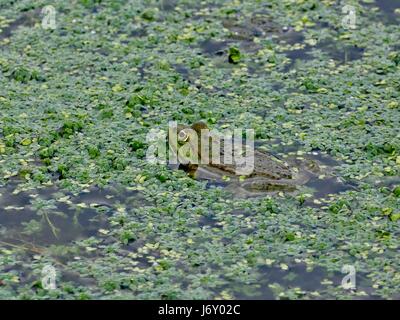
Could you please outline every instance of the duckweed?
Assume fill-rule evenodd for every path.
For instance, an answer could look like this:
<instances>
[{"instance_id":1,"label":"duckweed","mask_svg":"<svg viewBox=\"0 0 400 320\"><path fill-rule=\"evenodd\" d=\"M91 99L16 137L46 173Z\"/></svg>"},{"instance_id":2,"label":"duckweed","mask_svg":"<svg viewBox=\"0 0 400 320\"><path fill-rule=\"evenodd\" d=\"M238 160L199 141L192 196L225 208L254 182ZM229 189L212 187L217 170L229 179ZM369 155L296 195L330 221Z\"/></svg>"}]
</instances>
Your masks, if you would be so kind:
<instances>
[{"instance_id":1,"label":"duckweed","mask_svg":"<svg viewBox=\"0 0 400 320\"><path fill-rule=\"evenodd\" d=\"M0 33L0 299L398 299L400 283L399 245L400 201L400 138L399 131L400 59L399 1L351 1L356 10L356 29L344 29L342 7L336 1L193 1L125 1L107 0L51 1L57 12L55 29L42 29L40 12L48 1L9 1L1 4ZM186 125L201 120L214 129L234 128L255 129L257 147L286 159L314 159L332 173L331 178L320 176L301 188L296 195L282 193L247 199L237 197L225 186L192 179L182 170L146 161L147 135L151 129L167 130L168 122L175 120ZM57 272L56 290L49 290L42 286L41 273L45 265L53 265ZM355 266L357 287L349 291L341 286L343 265Z\"/></svg>"}]
</instances>

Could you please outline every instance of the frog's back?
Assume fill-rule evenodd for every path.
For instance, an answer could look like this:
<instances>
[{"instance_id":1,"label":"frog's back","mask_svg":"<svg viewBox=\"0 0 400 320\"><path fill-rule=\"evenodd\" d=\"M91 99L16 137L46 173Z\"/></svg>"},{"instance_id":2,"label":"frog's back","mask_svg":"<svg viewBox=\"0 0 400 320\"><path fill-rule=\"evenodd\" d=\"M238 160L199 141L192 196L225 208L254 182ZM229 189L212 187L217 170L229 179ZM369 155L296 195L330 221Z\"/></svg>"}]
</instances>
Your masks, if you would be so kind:
<instances>
[{"instance_id":1,"label":"frog's back","mask_svg":"<svg viewBox=\"0 0 400 320\"><path fill-rule=\"evenodd\" d=\"M292 179L292 173L289 167L281 160L272 155L256 150L254 158L254 171L253 176L264 176L273 179Z\"/></svg>"},{"instance_id":2,"label":"frog's back","mask_svg":"<svg viewBox=\"0 0 400 320\"><path fill-rule=\"evenodd\" d=\"M251 174L248 175L248 177L264 177L277 180L282 179L292 179L292 173L289 167L282 161L273 156L263 152L256 150L254 152L254 168ZM235 174L239 171L236 163L231 164L229 163L224 163L223 152L220 159L220 163L211 163L210 165L217 168L224 170L230 173Z\"/></svg>"},{"instance_id":3,"label":"frog's back","mask_svg":"<svg viewBox=\"0 0 400 320\"><path fill-rule=\"evenodd\" d=\"M284 179L292 179L292 173L289 167L285 163L274 156L258 150L254 150L254 168L252 172L248 177L264 177L277 180ZM223 170L228 173L236 175L239 172L244 172L238 168L239 164L235 163L234 151L235 147L230 149L230 157L227 157L228 161L225 161L225 139L218 139L218 142L208 134L202 135L201 130L208 129L207 125L201 122L197 122L190 127L199 134L199 151L202 150L201 146L203 139L208 139L209 153L211 158L213 146L216 146L218 150L218 155L219 161L211 161L208 165ZM241 143L243 142L232 140L232 146L237 146L243 149L239 152L246 154L250 150L246 150L246 145Z\"/></svg>"}]
</instances>

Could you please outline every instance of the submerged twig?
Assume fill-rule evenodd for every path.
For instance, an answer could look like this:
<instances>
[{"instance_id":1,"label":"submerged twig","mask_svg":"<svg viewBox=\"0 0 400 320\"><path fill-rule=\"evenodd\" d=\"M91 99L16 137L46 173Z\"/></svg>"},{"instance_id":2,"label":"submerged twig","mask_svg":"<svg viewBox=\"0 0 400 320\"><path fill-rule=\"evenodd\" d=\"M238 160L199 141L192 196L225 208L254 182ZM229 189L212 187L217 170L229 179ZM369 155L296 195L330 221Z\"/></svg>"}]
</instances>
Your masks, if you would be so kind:
<instances>
[{"instance_id":1,"label":"submerged twig","mask_svg":"<svg viewBox=\"0 0 400 320\"><path fill-rule=\"evenodd\" d=\"M48 224L51 229L52 232L56 239L57 238L58 240L58 230L54 225L49 218L47 213L45 212L43 215L45 218Z\"/></svg>"}]
</instances>

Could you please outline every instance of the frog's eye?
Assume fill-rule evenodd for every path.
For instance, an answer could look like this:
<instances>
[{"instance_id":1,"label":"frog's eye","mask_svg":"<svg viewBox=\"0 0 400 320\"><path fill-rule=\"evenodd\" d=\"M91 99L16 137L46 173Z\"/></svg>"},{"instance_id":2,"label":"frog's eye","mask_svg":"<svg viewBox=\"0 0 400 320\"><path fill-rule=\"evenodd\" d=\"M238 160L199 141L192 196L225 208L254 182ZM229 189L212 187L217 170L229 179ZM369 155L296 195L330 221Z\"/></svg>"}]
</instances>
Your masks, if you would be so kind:
<instances>
[{"instance_id":1,"label":"frog's eye","mask_svg":"<svg viewBox=\"0 0 400 320\"><path fill-rule=\"evenodd\" d=\"M178 135L178 141L181 142L185 142L189 139L189 135L185 130L181 130Z\"/></svg>"}]
</instances>

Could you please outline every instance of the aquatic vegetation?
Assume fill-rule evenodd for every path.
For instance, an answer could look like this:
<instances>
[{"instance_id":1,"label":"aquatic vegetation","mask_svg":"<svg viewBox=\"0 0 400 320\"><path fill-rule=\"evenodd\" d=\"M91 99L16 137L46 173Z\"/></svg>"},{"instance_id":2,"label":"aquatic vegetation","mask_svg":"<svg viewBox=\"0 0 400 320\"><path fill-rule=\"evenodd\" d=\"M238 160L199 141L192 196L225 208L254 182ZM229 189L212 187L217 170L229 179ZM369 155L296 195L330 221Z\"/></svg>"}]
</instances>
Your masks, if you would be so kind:
<instances>
[{"instance_id":1,"label":"aquatic vegetation","mask_svg":"<svg viewBox=\"0 0 400 320\"><path fill-rule=\"evenodd\" d=\"M0 299L89 299L93 298L178 299L220 299L243 298L309 299L399 298L400 148L399 122L400 72L399 56L400 40L398 1L352 1L357 11L356 29L343 29L341 7L333 1L158 1L85 0L72 2L56 0L51 3L57 11L56 29L44 29L41 25L41 9L49 3L42 1L2 2L0 23ZM314 159L322 164L324 170L293 194L283 192L250 199L233 197L225 184L192 179L184 171L146 161L147 135L151 129L167 129L168 122L193 123L200 120L217 129L254 128L257 147L284 159ZM40 281L43 267L50 264L57 269L57 289L45 290ZM357 288L348 291L341 286L343 265L353 265L357 273Z\"/></svg>"}]
</instances>

